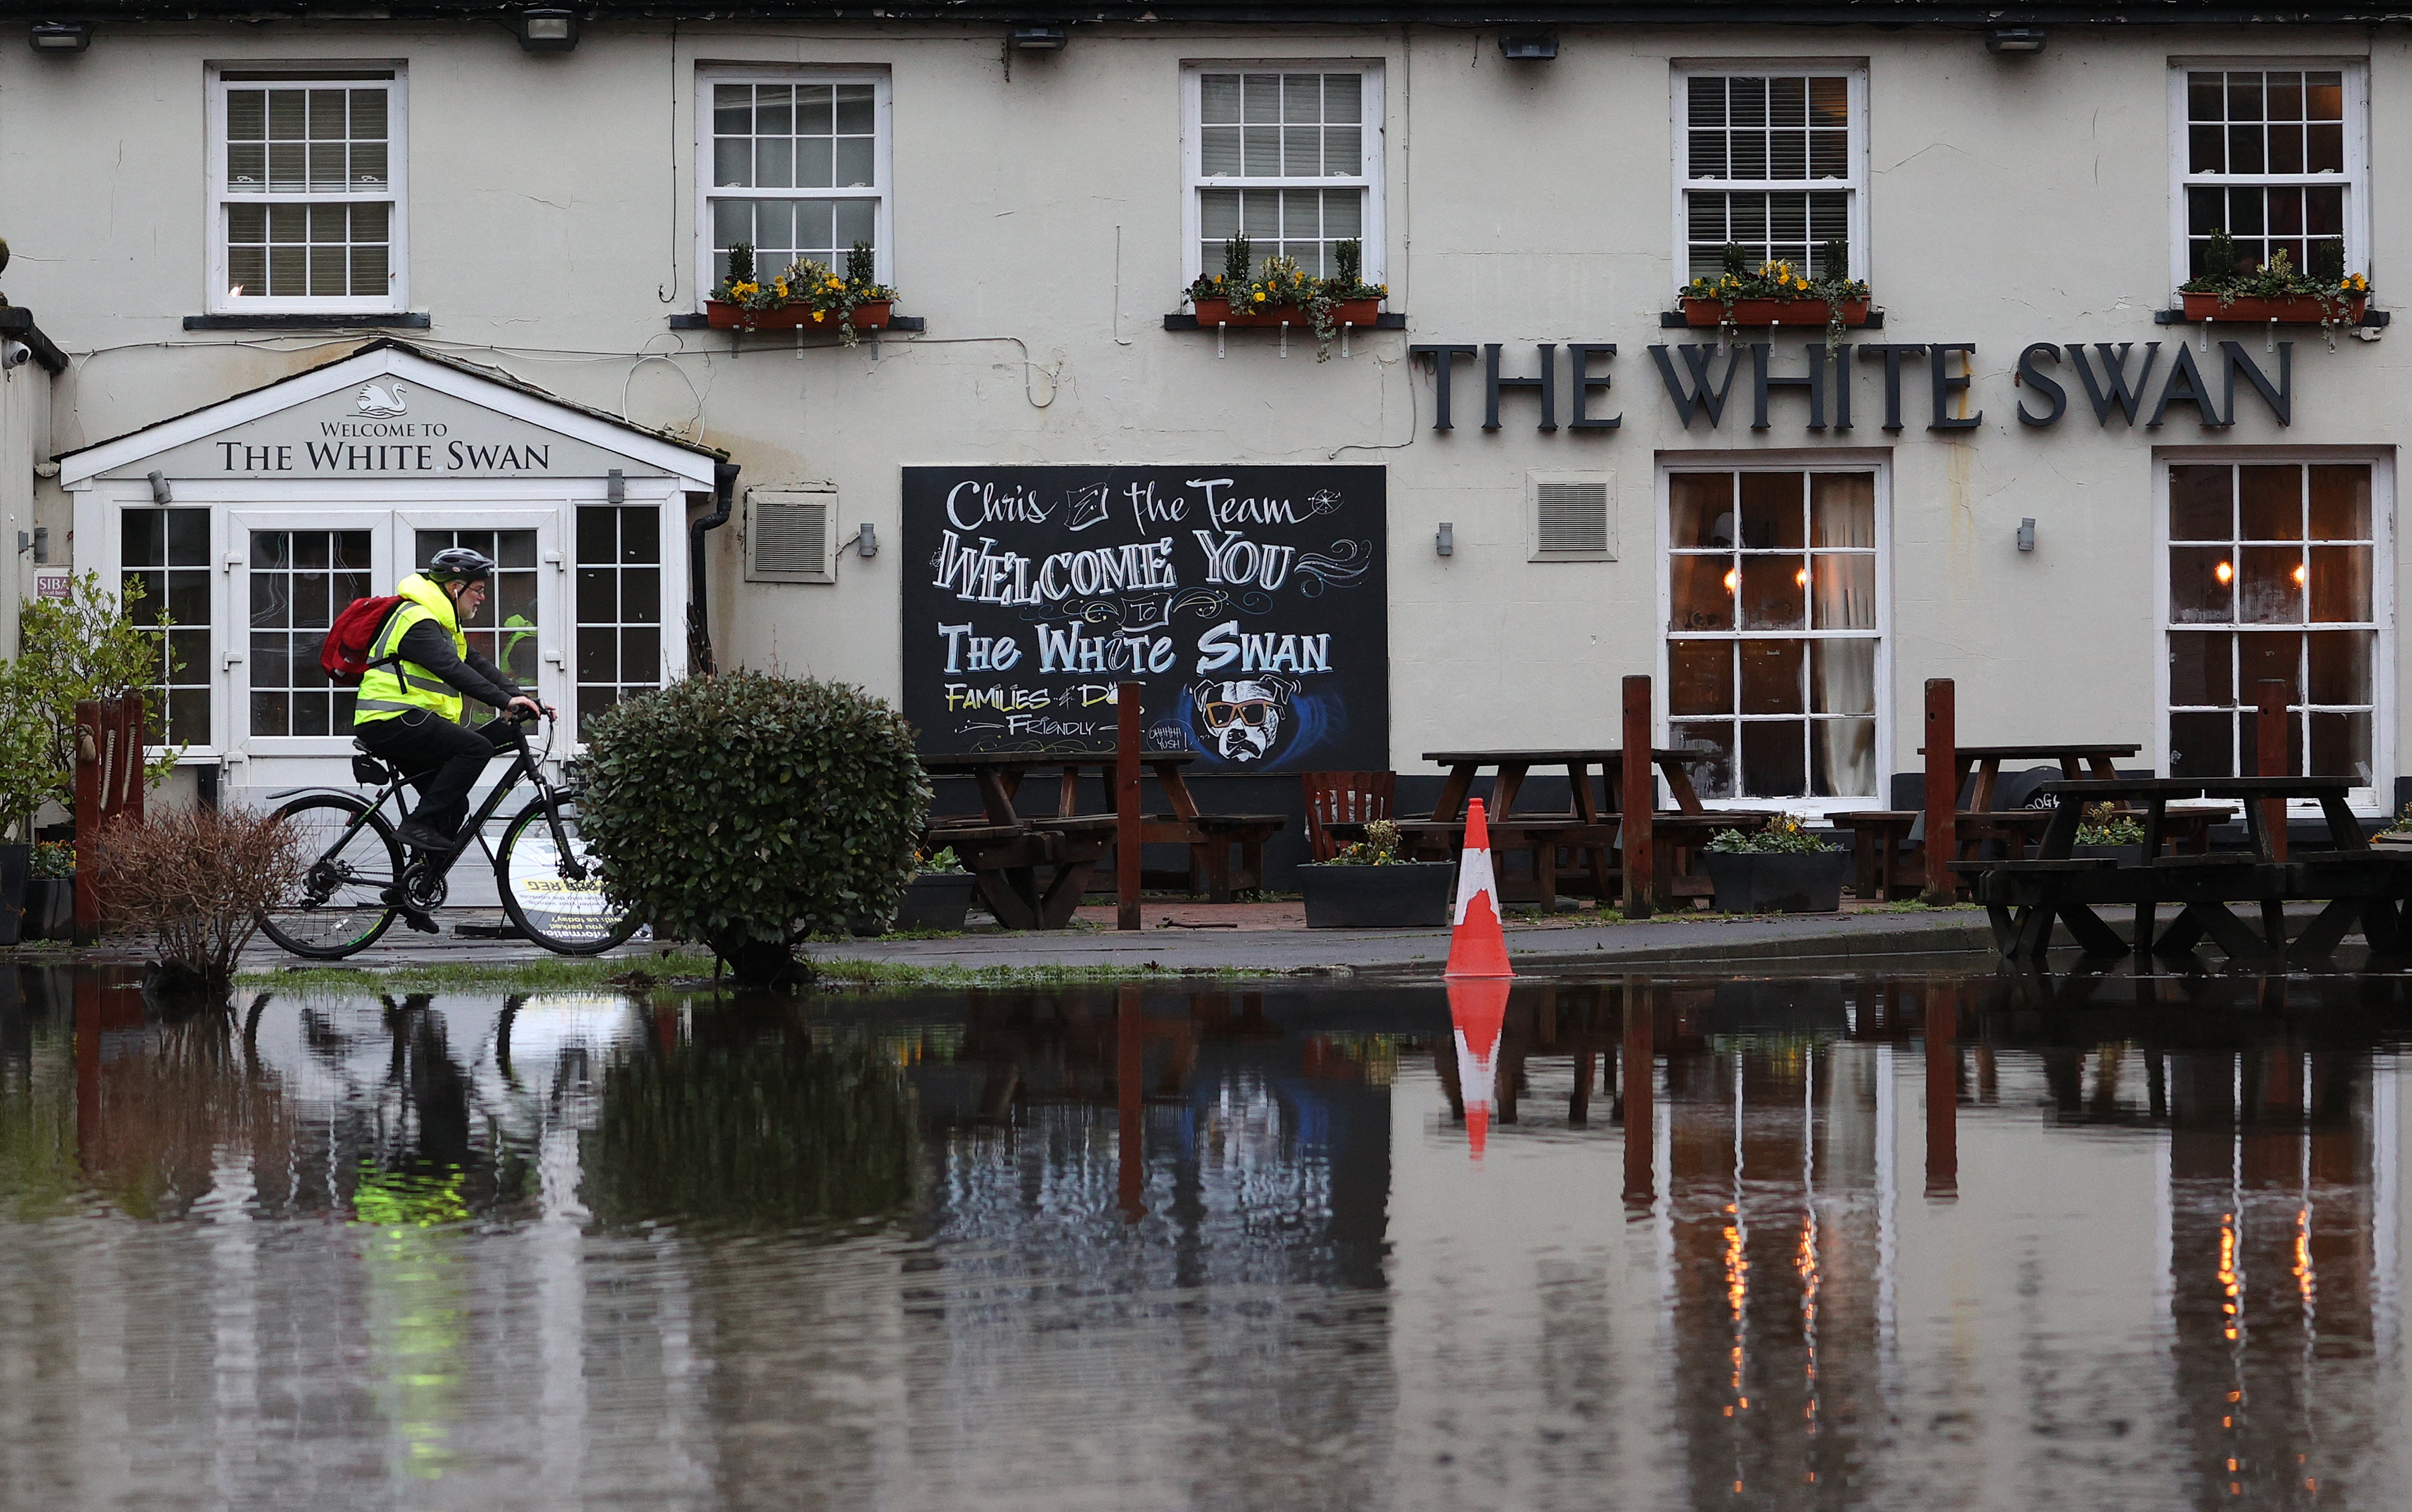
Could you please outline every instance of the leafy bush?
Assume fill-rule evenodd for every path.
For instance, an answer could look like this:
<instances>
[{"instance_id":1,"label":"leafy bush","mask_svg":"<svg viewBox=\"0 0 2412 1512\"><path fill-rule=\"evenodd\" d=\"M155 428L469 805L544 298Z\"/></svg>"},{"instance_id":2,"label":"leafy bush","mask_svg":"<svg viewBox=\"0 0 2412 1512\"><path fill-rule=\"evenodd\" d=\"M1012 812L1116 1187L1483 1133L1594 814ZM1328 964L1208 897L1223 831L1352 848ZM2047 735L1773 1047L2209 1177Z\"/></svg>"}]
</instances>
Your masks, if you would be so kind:
<instances>
[{"instance_id":1,"label":"leafy bush","mask_svg":"<svg viewBox=\"0 0 2412 1512\"><path fill-rule=\"evenodd\" d=\"M76 871L76 858L74 848L66 844L56 842L42 842L34 846L30 865L30 877L38 880L72 880Z\"/></svg>"},{"instance_id":2,"label":"leafy bush","mask_svg":"<svg viewBox=\"0 0 2412 1512\"><path fill-rule=\"evenodd\" d=\"M1734 829L1718 831L1703 849L1721 854L1799 854L1820 853L1838 848L1829 844L1826 839L1808 829L1802 817L1787 814L1775 815L1765 828L1754 833Z\"/></svg>"},{"instance_id":3,"label":"leafy bush","mask_svg":"<svg viewBox=\"0 0 2412 1512\"><path fill-rule=\"evenodd\" d=\"M96 571L71 580L68 598L26 600L21 618L22 651L0 689L0 724L14 732L0 734L0 825L11 823L48 798L69 805L76 748L75 707L80 701L109 699L145 690L159 682L166 668L160 642L172 620L162 610L147 609L140 579L126 580L120 595L106 591ZM39 741L49 778L27 808L24 774L15 748L28 728ZM168 750L147 767L146 778L154 787L175 765L175 753ZM159 739L159 709L154 706L152 738Z\"/></svg>"},{"instance_id":4,"label":"leafy bush","mask_svg":"<svg viewBox=\"0 0 2412 1512\"><path fill-rule=\"evenodd\" d=\"M66 797L66 778L56 765L50 739L49 710L19 662L0 666L0 844L13 840L21 826L33 817L47 799Z\"/></svg>"},{"instance_id":5,"label":"leafy bush","mask_svg":"<svg viewBox=\"0 0 2412 1512\"><path fill-rule=\"evenodd\" d=\"M118 822L103 834L98 848L98 887L113 926L157 936L169 983L220 992L229 984L236 958L257 929L258 912L299 879L304 865L299 834L280 817L265 814L199 810L156 815L144 823Z\"/></svg>"},{"instance_id":6,"label":"leafy bush","mask_svg":"<svg viewBox=\"0 0 2412 1512\"><path fill-rule=\"evenodd\" d=\"M846 684L740 672L691 679L613 706L591 727L581 829L604 864L603 882L613 901L652 920L657 932L704 941L749 986L781 985L794 974L790 945L811 933L843 933L857 917L889 919L916 869L916 845L925 823L932 790L914 754L911 727L885 702Z\"/></svg>"},{"instance_id":7,"label":"leafy bush","mask_svg":"<svg viewBox=\"0 0 2412 1512\"><path fill-rule=\"evenodd\" d=\"M2143 826L2132 816L2120 814L2112 803L2103 802L2086 806L2076 838L2077 844L2092 845L2121 845L2140 844L2144 838Z\"/></svg>"}]
</instances>

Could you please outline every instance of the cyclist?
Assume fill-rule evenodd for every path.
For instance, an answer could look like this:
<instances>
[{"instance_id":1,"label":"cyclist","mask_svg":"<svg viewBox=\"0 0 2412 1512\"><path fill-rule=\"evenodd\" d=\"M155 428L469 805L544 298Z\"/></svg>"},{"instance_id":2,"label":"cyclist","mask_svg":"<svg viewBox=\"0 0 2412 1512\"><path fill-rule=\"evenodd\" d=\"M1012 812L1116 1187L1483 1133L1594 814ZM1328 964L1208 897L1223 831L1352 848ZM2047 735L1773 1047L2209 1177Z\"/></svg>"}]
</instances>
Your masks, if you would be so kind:
<instances>
[{"instance_id":1,"label":"cyclist","mask_svg":"<svg viewBox=\"0 0 2412 1512\"><path fill-rule=\"evenodd\" d=\"M487 764L507 742L507 732L516 717L553 716L555 711L529 696L481 653L469 650L461 624L475 618L487 595L495 563L474 549L455 547L438 552L429 566L403 580L396 590L403 599L375 638L357 699L353 735L371 754L399 769L420 794L418 810L396 829L399 840L416 849L449 852L457 848L472 786ZM504 712L503 716L478 729L461 724L464 696Z\"/></svg>"}]
</instances>

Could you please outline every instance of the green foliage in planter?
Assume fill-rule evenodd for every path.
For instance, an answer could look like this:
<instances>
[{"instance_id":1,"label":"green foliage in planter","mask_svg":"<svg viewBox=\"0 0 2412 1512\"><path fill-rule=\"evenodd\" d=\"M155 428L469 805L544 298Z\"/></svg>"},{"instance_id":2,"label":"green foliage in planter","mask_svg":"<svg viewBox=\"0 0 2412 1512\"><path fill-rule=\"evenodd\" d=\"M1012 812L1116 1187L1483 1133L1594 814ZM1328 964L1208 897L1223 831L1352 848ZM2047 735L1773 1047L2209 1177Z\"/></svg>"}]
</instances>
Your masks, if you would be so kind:
<instances>
[{"instance_id":1,"label":"green foliage in planter","mask_svg":"<svg viewBox=\"0 0 2412 1512\"><path fill-rule=\"evenodd\" d=\"M1401 864L1408 859L1399 854L1401 837L1395 822L1385 819L1367 821L1364 840L1350 844L1338 851L1329 864L1357 866Z\"/></svg>"},{"instance_id":2,"label":"green foliage in planter","mask_svg":"<svg viewBox=\"0 0 2412 1512\"><path fill-rule=\"evenodd\" d=\"M761 1032L741 1022L729 1043L691 1042L663 1055L635 1055L616 1062L604 1076L601 1126L589 1139L582 1196L601 1224L618 1228L649 1220L698 1223L746 1231L781 1232L883 1217L904 1211L914 1196L917 1161L911 1097L893 1053L867 1035L812 1037Z\"/></svg>"},{"instance_id":3,"label":"green foliage in planter","mask_svg":"<svg viewBox=\"0 0 2412 1512\"><path fill-rule=\"evenodd\" d=\"M2234 239L2224 228L2213 233L2205 242L2203 273L2181 285L2179 292L2217 294L2223 313L2240 298L2277 299L2308 298L2316 301L2322 315L2319 323L2332 346L2335 328L2350 323L2352 301L2368 296L2371 283L2364 274L2345 274L2341 252L2332 245L2322 244L2319 266L2307 272L2294 269L2289 252L2280 248L2264 264L2246 264Z\"/></svg>"},{"instance_id":4,"label":"green foliage in planter","mask_svg":"<svg viewBox=\"0 0 2412 1512\"><path fill-rule=\"evenodd\" d=\"M2132 816L2120 814L2112 804L2106 802L2087 806L2076 837L2076 844L2091 845L2117 845L2139 844L2144 841L2144 830L2141 824Z\"/></svg>"},{"instance_id":5,"label":"green foliage in planter","mask_svg":"<svg viewBox=\"0 0 2412 1512\"><path fill-rule=\"evenodd\" d=\"M710 292L708 299L754 313L797 307L812 310L815 324L824 324L833 316L841 340L849 346L860 343L851 319L858 305L896 299L895 290L875 281L875 255L868 243L858 242L849 249L844 276L817 259L797 258L777 273L759 273L754 245L741 242L730 248L729 274Z\"/></svg>"},{"instance_id":6,"label":"green foliage in planter","mask_svg":"<svg viewBox=\"0 0 2412 1512\"><path fill-rule=\"evenodd\" d=\"M807 934L842 932L857 917L889 918L912 874L932 791L914 753L911 727L889 704L847 684L740 672L690 679L613 706L590 731L580 817L585 837L604 860L604 882L612 900L652 920L658 933L701 940L730 962L745 957L749 946L785 949Z\"/></svg>"},{"instance_id":7,"label":"green foliage in planter","mask_svg":"<svg viewBox=\"0 0 2412 1512\"><path fill-rule=\"evenodd\" d=\"M1703 848L1708 851L1724 854L1815 854L1835 850L1824 838L1810 830L1800 816L1787 814L1775 816L1764 829L1754 833L1736 829L1720 830Z\"/></svg>"},{"instance_id":8,"label":"green foliage in planter","mask_svg":"<svg viewBox=\"0 0 2412 1512\"><path fill-rule=\"evenodd\" d=\"M1184 301L1227 300L1233 310L1262 314L1291 307L1304 314L1317 339L1317 361L1329 360L1331 344L1338 332L1336 307L1342 301L1387 299L1387 286L1362 282L1362 243L1352 240L1333 243L1334 278L1323 279L1310 275L1292 258L1273 254L1256 265L1252 244L1246 235L1235 233L1225 244L1225 270L1219 274L1201 274L1184 292Z\"/></svg>"},{"instance_id":9,"label":"green foliage in planter","mask_svg":"<svg viewBox=\"0 0 2412 1512\"><path fill-rule=\"evenodd\" d=\"M1736 305L1743 301L1822 301L1828 303L1828 347L1834 350L1845 337L1844 304L1870 298L1869 285L1849 277L1847 243L1836 238L1822 244L1817 253L1816 276L1807 276L1787 260L1763 261L1754 272L1746 269L1743 249L1730 242L1722 250L1722 272L1717 278L1697 277L1682 290L1682 299L1716 301L1722 306L1721 330L1736 325Z\"/></svg>"},{"instance_id":10,"label":"green foliage in planter","mask_svg":"<svg viewBox=\"0 0 2412 1512\"><path fill-rule=\"evenodd\" d=\"M36 880L71 880L76 873L76 856L73 846L60 842L41 842L34 847L30 863L30 877Z\"/></svg>"},{"instance_id":11,"label":"green foliage in planter","mask_svg":"<svg viewBox=\"0 0 2412 1512\"><path fill-rule=\"evenodd\" d=\"M2407 803L2402 811L2383 829L2381 833L2412 835L2412 803Z\"/></svg>"},{"instance_id":12,"label":"green foliage in planter","mask_svg":"<svg viewBox=\"0 0 2412 1512\"><path fill-rule=\"evenodd\" d=\"M968 869L963 864L952 846L942 848L934 854L924 854L917 857L917 872L922 875L944 874L967 874Z\"/></svg>"},{"instance_id":13,"label":"green foliage in planter","mask_svg":"<svg viewBox=\"0 0 2412 1512\"><path fill-rule=\"evenodd\" d=\"M0 688L0 725L17 726L30 719L44 747L49 778L28 806L22 772L13 750L19 736L0 733L0 825L12 824L47 798L70 801L76 746L75 706L79 701L109 699L154 687L169 669L160 641L173 622L165 612L149 610L140 578L127 580L119 595L106 591L96 571L71 580L67 598L26 600L21 618L21 652ZM146 768L146 779L155 786L175 765L176 753L165 751Z\"/></svg>"}]
</instances>

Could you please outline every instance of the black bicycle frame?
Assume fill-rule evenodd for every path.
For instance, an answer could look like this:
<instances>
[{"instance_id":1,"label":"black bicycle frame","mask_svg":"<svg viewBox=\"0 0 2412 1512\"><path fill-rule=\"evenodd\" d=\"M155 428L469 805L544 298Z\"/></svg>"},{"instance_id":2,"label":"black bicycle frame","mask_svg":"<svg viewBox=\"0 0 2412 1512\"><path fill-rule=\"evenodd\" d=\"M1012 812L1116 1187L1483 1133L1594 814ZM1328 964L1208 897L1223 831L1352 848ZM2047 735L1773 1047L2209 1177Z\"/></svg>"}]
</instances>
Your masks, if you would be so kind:
<instances>
[{"instance_id":1,"label":"black bicycle frame","mask_svg":"<svg viewBox=\"0 0 2412 1512\"><path fill-rule=\"evenodd\" d=\"M491 864L497 857L486 841L483 828L498 814L506 799L524 776L546 803L547 819L559 856L569 859L571 870L582 873L584 868L577 862L560 820L560 794L547 783L529 745L524 721L509 720L508 728L512 738L510 764L464 828L463 833L473 835ZM346 828L323 856L338 854L368 818L391 798L405 821L413 811L403 791L412 784L396 764L376 759L395 771L395 776ZM434 857L421 850L404 863L403 874L414 873L444 878L468 848L464 844ZM568 880L582 880L582 874Z\"/></svg>"}]
</instances>

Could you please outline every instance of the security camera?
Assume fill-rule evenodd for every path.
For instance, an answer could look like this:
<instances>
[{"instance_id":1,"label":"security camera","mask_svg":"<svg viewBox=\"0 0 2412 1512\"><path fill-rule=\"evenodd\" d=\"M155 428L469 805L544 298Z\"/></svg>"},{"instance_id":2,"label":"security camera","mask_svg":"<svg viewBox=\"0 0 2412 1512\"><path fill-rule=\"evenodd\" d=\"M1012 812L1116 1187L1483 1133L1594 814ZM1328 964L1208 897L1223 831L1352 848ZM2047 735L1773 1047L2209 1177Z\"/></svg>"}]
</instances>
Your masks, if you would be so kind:
<instances>
[{"instance_id":1,"label":"security camera","mask_svg":"<svg viewBox=\"0 0 2412 1512\"><path fill-rule=\"evenodd\" d=\"M0 371L12 370L25 363L32 356L29 345L12 341L0 342Z\"/></svg>"}]
</instances>

